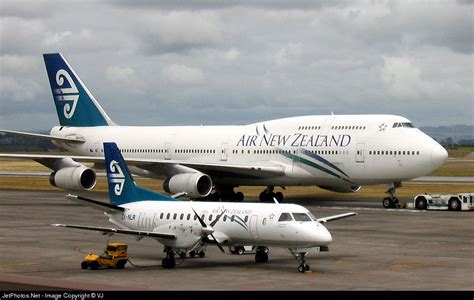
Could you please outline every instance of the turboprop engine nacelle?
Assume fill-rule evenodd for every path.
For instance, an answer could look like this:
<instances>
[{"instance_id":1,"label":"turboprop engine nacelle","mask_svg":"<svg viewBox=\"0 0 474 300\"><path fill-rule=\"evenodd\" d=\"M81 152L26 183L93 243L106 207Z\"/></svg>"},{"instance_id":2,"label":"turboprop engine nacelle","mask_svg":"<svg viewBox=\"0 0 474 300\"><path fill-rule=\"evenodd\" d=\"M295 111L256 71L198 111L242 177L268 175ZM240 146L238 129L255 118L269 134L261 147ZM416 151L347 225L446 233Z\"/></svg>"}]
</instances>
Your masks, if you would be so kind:
<instances>
[{"instance_id":1,"label":"turboprop engine nacelle","mask_svg":"<svg viewBox=\"0 0 474 300\"><path fill-rule=\"evenodd\" d=\"M356 192L360 190L361 186L349 186L345 187L327 186L319 186L320 188L335 192L342 193L351 193Z\"/></svg>"},{"instance_id":2,"label":"turboprop engine nacelle","mask_svg":"<svg viewBox=\"0 0 474 300\"><path fill-rule=\"evenodd\" d=\"M196 198L200 198L208 196L212 190L213 185L212 180L208 175L201 173L195 172L197 173L192 173L178 174L173 176L169 178L164 181L163 186L164 190L169 193L174 194L182 192L186 192L189 197Z\"/></svg>"},{"instance_id":3,"label":"turboprop engine nacelle","mask_svg":"<svg viewBox=\"0 0 474 300\"><path fill-rule=\"evenodd\" d=\"M54 186L65 189L72 190L81 191L85 190L87 191L92 189L96 184L96 175L95 171L91 169L84 166L78 166L76 167L70 167L62 168L50 174L50 183Z\"/></svg>"}]
</instances>

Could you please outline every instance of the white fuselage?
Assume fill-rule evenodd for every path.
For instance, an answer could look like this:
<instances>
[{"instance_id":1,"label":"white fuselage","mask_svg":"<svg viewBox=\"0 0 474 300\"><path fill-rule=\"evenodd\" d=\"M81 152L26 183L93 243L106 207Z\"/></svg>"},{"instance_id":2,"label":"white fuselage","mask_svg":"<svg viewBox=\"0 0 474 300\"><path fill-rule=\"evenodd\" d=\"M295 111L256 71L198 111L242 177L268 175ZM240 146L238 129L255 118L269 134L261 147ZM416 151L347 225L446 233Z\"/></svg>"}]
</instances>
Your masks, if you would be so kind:
<instances>
[{"instance_id":1,"label":"white fuselage","mask_svg":"<svg viewBox=\"0 0 474 300\"><path fill-rule=\"evenodd\" d=\"M245 185L265 185L278 186L311 185L339 187L343 189L357 189L358 185L388 183L415 178L429 173L443 164L447 157L447 153L444 148L431 138L416 128L411 127L410 121L403 117L392 115L330 115L328 116L309 116L280 119L240 126L170 126L150 127L124 126L82 127L54 127L50 134L55 136L84 138L85 143L72 145L61 143L62 147L82 155L103 156L102 143L110 141L116 142L120 148L125 159L157 159L231 165L251 165L279 167L284 175L262 178L226 174L213 177L214 184L234 186ZM172 176L177 170L164 168L150 175L153 176ZM136 169L132 171L141 175Z\"/></svg>"},{"instance_id":2,"label":"white fuselage","mask_svg":"<svg viewBox=\"0 0 474 300\"><path fill-rule=\"evenodd\" d=\"M122 205L126 211L109 215L111 222L124 229L159 232L173 234L177 236L176 240L157 239L160 243L173 248L189 250L199 244L202 237L202 227L194 212L198 214L208 226L212 227L214 231L214 236L221 245L244 245L285 247L290 249L307 248L329 245L332 241L331 235L327 229L315 219L313 215L304 207L292 204L248 203L196 202L172 201L141 201ZM290 220L281 221L281 214L290 215Z\"/></svg>"}]
</instances>

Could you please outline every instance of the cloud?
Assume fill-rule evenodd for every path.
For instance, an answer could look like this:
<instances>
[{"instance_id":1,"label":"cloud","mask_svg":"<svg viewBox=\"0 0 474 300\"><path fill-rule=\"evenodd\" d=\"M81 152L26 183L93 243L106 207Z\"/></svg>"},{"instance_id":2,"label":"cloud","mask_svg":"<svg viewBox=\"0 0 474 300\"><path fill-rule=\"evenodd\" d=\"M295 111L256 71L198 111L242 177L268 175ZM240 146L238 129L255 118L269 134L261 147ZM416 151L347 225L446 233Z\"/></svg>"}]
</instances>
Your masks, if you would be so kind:
<instances>
[{"instance_id":1,"label":"cloud","mask_svg":"<svg viewBox=\"0 0 474 300\"><path fill-rule=\"evenodd\" d=\"M15 121L29 112L30 127L46 129L57 120L41 54L47 52L61 52L117 123L135 125L184 124L239 124L289 116L328 113L332 110L337 114L392 113L406 116L419 125L462 123L472 122L472 102L474 98L472 56L472 3L468 1L434 2L404 1L216 1L205 0L187 1L75 1L59 2L50 0L34 1L0 1L0 114L9 114L8 122L0 119L0 128L25 129L25 122ZM41 117L36 112L41 110L45 111ZM130 113L141 117L131 119Z\"/></svg>"},{"instance_id":2,"label":"cloud","mask_svg":"<svg viewBox=\"0 0 474 300\"><path fill-rule=\"evenodd\" d=\"M200 69L191 67L184 65L174 64L164 68L161 73L164 78L174 83L183 84L198 84L203 82L204 78L203 72Z\"/></svg>"},{"instance_id":3,"label":"cloud","mask_svg":"<svg viewBox=\"0 0 474 300\"><path fill-rule=\"evenodd\" d=\"M217 15L211 12L204 12L172 11L165 13L161 12L145 13L143 17L139 19L136 29L139 33L139 46L143 53L150 55L164 53L181 52L218 45L223 38L221 30L223 26Z\"/></svg>"}]
</instances>

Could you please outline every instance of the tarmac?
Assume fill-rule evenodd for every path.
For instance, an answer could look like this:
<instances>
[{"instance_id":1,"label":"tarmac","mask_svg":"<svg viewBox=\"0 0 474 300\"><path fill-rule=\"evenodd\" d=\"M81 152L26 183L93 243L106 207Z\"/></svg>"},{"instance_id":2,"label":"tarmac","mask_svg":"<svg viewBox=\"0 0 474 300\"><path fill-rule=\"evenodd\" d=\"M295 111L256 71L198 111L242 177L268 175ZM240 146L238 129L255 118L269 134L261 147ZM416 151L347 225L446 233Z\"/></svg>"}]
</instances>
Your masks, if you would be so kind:
<instances>
[{"instance_id":1,"label":"tarmac","mask_svg":"<svg viewBox=\"0 0 474 300\"><path fill-rule=\"evenodd\" d=\"M122 235L106 236L94 232L52 227L53 223L112 226L100 211L71 202L65 198L66 192L50 191L14 191L0 190L0 291L22 290L137 291L141 290L164 291L328 291L474 291L474 224L473 211L421 211L406 209L382 209L380 199L319 200L298 202L306 207L317 217L321 217L353 211L359 215L325 224L334 237L329 252L323 252L309 257L307 261L311 267L311 271L303 274L297 271L298 263L286 249L270 248L268 264L256 264L254 254L232 255L226 247L226 254L222 254L215 246L209 245L205 258L188 258L177 265L175 269L163 269L160 265L164 254L162 245L153 240L145 238L139 241L131 237ZM132 262L142 267L134 267L129 263L122 269L82 270L79 265L87 252L102 253L107 240L125 242L129 245L129 255ZM88 192L80 195L107 202L107 194Z\"/></svg>"}]
</instances>

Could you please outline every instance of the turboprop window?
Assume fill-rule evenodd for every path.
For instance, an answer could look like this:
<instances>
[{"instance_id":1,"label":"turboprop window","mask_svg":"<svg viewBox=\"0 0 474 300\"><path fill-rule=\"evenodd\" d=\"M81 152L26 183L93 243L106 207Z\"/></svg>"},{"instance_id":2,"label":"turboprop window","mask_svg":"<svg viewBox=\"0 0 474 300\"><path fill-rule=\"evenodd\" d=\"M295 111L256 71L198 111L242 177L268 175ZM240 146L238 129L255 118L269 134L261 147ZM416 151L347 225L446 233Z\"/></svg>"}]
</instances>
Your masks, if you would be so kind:
<instances>
[{"instance_id":1,"label":"turboprop window","mask_svg":"<svg viewBox=\"0 0 474 300\"><path fill-rule=\"evenodd\" d=\"M294 216L295 221L302 222L312 221L310 217L306 214L304 213L293 213L293 218Z\"/></svg>"},{"instance_id":2,"label":"turboprop window","mask_svg":"<svg viewBox=\"0 0 474 300\"><path fill-rule=\"evenodd\" d=\"M290 213L282 213L279 218L278 221L278 222L291 221L294 219L292 218Z\"/></svg>"}]
</instances>

